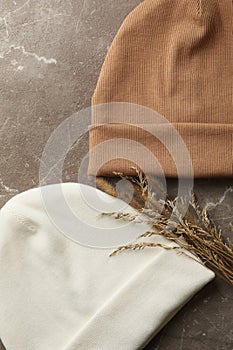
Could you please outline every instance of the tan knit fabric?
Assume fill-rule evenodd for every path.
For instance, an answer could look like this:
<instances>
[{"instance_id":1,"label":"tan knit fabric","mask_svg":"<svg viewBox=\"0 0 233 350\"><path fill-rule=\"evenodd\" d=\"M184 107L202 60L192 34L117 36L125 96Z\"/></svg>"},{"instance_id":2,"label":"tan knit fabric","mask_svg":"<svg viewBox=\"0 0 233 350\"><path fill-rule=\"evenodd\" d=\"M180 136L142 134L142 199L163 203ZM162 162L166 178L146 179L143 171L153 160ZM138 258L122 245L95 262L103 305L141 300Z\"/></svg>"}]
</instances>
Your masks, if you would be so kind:
<instances>
[{"instance_id":1,"label":"tan knit fabric","mask_svg":"<svg viewBox=\"0 0 233 350\"><path fill-rule=\"evenodd\" d=\"M170 138L166 125L149 122L137 115L134 123L122 122L122 114L117 122L115 110L113 120L111 108L95 108L100 104L119 102L126 102L145 106L162 115L174 125L183 139L189 151L196 177L221 176L233 176L233 170L233 19L232 0L145 0L126 18L114 40L103 65L92 102L93 106L92 124L90 128L90 153L89 174L111 175L114 170L130 174L132 162L126 159L122 159L121 154L113 160L102 165L106 155L116 154L114 142L106 147L102 147L102 151L95 152L94 148L104 141L116 138L126 138L142 144L156 156L166 176L177 176L176 165L165 145L151 134L159 128ZM156 173L158 169L146 157L143 161L144 171ZM188 176L184 166L182 176ZM138 152L132 148L129 152ZM147 124L147 130L142 126Z\"/></svg>"}]
</instances>

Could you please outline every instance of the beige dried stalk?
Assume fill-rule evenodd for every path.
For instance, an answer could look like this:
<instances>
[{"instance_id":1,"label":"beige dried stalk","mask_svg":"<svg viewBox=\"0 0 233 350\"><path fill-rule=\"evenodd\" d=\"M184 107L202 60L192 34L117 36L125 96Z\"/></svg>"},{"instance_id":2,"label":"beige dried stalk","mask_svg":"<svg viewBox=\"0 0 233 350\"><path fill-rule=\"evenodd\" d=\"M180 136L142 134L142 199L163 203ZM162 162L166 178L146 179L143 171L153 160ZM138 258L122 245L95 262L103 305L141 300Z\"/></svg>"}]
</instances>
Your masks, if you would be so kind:
<instances>
[{"instance_id":1,"label":"beige dried stalk","mask_svg":"<svg viewBox=\"0 0 233 350\"><path fill-rule=\"evenodd\" d=\"M233 285L233 247L229 240L225 241L222 236L222 232L216 226L209 217L205 208L201 210L194 194L189 202L189 208L185 215L181 215L182 210L182 206L186 204L185 199L180 199L178 204L178 199L171 200L167 198L163 201L157 199L156 194L150 187L147 180L139 170L135 169L137 176L133 177L125 176L121 173L114 173L122 178L129 180L136 186L136 191L141 195L141 201L145 204L145 208L137 208L136 214L128 213L103 213L102 215L112 216L116 219L123 219L129 221L133 221L138 220L149 225L150 231L144 233L140 238L147 238L156 235L160 235L177 244L179 246L167 246L162 244L147 242L138 242L120 247L111 254L111 257L121 252L129 250L140 250L149 247L161 247L165 249L176 249L179 254L185 254L185 251L191 252L194 258L196 257L200 263L202 263L228 282ZM162 189L156 183L156 188ZM231 227L233 231L233 225Z\"/></svg>"}]
</instances>

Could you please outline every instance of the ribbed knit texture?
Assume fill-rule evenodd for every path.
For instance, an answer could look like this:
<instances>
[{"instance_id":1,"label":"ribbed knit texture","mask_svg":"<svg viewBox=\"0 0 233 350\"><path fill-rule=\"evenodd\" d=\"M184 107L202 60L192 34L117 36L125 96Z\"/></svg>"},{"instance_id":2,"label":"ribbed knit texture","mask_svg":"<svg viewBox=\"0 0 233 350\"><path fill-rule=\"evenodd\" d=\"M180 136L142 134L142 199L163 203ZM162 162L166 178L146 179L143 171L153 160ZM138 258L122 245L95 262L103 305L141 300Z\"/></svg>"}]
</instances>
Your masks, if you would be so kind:
<instances>
[{"instance_id":1,"label":"ribbed knit texture","mask_svg":"<svg viewBox=\"0 0 233 350\"><path fill-rule=\"evenodd\" d=\"M114 170L130 173L131 160L125 160L115 148L114 144L97 151L93 150L95 146L113 138L129 138L147 147L158 159L166 176L177 176L176 164L167 150L166 146L149 133L161 127L164 134L169 133L165 126L149 122L142 116L140 121L136 116L135 122L139 127L128 125L121 120L116 121L117 112L108 107L101 109L96 105L115 102L124 102L145 106L162 115L175 126L188 148L196 177L220 176L233 176L233 24L232 0L146 0L128 15L115 38L104 62L93 98L93 116L90 131L90 155L89 174L111 175ZM157 166L145 158L143 171L158 172ZM113 152L116 159L100 166L106 157L110 159ZM187 176L185 166L181 175ZM147 131L140 129L146 123ZM132 148L129 152L138 152Z\"/></svg>"}]
</instances>

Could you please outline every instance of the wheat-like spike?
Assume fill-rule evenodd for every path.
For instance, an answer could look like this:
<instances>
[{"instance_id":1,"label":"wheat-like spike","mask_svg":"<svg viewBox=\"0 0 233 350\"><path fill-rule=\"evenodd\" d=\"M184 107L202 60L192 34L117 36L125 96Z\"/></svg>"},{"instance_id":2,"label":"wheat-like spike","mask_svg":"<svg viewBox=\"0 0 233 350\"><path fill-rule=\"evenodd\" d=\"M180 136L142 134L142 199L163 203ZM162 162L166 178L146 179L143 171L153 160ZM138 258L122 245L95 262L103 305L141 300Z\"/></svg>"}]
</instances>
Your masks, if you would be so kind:
<instances>
[{"instance_id":1,"label":"wheat-like spike","mask_svg":"<svg viewBox=\"0 0 233 350\"><path fill-rule=\"evenodd\" d=\"M125 251L130 251L143 250L146 248L161 248L167 250L176 251L177 255L184 255L203 265L205 265L206 264L201 261L200 261L198 257L197 257L194 252L193 255L188 254L182 247L176 246L169 246L159 243L144 242L140 243L130 244L128 245L122 246L118 248L109 255L111 257L115 256L116 255Z\"/></svg>"},{"instance_id":2,"label":"wheat-like spike","mask_svg":"<svg viewBox=\"0 0 233 350\"><path fill-rule=\"evenodd\" d=\"M142 222L143 222L143 220L139 218L140 217L136 214L120 212L104 212L97 215L98 216L107 216L114 217L116 219L121 219L125 220L129 222L132 222L137 220L137 223Z\"/></svg>"},{"instance_id":3,"label":"wheat-like spike","mask_svg":"<svg viewBox=\"0 0 233 350\"><path fill-rule=\"evenodd\" d=\"M190 204L191 204L195 211L199 218L200 216L201 218L201 210L195 194L196 193L192 192Z\"/></svg>"},{"instance_id":4,"label":"wheat-like spike","mask_svg":"<svg viewBox=\"0 0 233 350\"><path fill-rule=\"evenodd\" d=\"M183 252L181 247L177 246L168 246L160 243L144 242L138 242L140 243L131 244L123 246L122 246L118 248L109 255L112 256L113 256L121 252L129 250L142 250L146 248L147 247L153 247L162 248L168 250L178 250Z\"/></svg>"}]
</instances>

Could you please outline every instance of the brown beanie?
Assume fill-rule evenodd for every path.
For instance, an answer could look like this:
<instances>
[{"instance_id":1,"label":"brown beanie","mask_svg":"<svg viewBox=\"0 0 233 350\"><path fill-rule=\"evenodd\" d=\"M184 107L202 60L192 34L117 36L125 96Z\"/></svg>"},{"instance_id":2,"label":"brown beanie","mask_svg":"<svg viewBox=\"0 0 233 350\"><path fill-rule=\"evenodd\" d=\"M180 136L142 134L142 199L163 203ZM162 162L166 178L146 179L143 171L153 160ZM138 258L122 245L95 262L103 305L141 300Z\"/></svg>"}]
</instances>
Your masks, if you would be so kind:
<instances>
[{"instance_id":1,"label":"brown beanie","mask_svg":"<svg viewBox=\"0 0 233 350\"><path fill-rule=\"evenodd\" d=\"M183 140L190 155L195 177L224 176L233 176L233 170L233 9L232 0L145 0L127 16L111 46L103 65L92 101L92 124L90 128L90 150L89 175L113 175L113 170L127 174L131 173L130 167L136 163L122 155L120 146L118 154L116 139L125 139L134 141L122 147L128 147L123 154L141 153L134 145L141 144L157 158L166 176L177 176L177 165L172 154L172 144L169 150L160 139L172 140L169 129L166 124L158 123L157 117L151 121L151 113L148 121L141 108L164 116L175 128ZM157 172L157 165L153 166L148 158L143 156L144 172ZM137 109L134 120L132 116L127 120L127 110L132 111L126 103L143 106ZM153 135L159 130L160 135L166 134L164 138L158 139ZM189 175L184 166L180 174L184 176ZM174 142L174 149L178 145Z\"/></svg>"}]
</instances>

